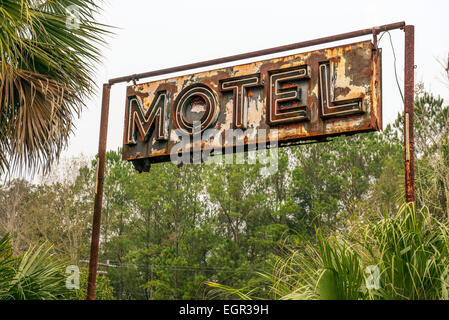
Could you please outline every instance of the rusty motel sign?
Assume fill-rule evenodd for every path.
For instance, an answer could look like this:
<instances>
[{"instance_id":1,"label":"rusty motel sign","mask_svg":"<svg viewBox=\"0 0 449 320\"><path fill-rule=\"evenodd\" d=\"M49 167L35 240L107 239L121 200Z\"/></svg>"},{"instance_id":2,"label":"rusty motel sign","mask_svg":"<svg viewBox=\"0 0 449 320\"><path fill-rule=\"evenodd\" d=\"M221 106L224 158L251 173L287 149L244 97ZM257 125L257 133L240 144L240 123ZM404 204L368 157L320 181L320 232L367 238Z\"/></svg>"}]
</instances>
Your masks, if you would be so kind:
<instances>
[{"instance_id":1,"label":"rusty motel sign","mask_svg":"<svg viewBox=\"0 0 449 320\"><path fill-rule=\"evenodd\" d=\"M262 139L265 146L273 139L272 131L276 132L275 138L280 146L287 145L303 140L321 140L331 136L380 130L382 126L381 107L381 58L380 49L375 48L370 40L353 44L299 54L167 79L148 83L132 85L127 88L125 111L123 159L132 161L138 171L148 171L150 163L168 161L172 153L193 152L194 121L198 122L197 133L209 132L201 136L198 151L209 151L238 150L237 144L245 146L239 150L256 149ZM177 149L183 136L191 139L183 149ZM235 129L240 134L235 137Z\"/></svg>"},{"instance_id":2,"label":"rusty motel sign","mask_svg":"<svg viewBox=\"0 0 449 320\"><path fill-rule=\"evenodd\" d=\"M231 148L233 153L238 151L237 143L245 147L239 151L250 150L259 146L255 131L265 131L264 147L275 138L280 147L299 143L306 140L325 141L328 137L382 130L381 81L381 49L377 48L377 34L396 29L405 30L404 128L405 202L415 202L413 122L414 92L414 26L400 22L391 24L237 55L111 79L103 87L96 185L89 270L87 300L95 299L103 192L110 94L111 86L117 83L134 81L134 85L127 87L125 109L123 160L131 161L140 172L149 170L151 163L169 161L172 155L195 152L195 143L188 141L186 151L177 147L184 137L200 136L198 151L209 151L213 154ZM373 41L367 41L208 71L140 84L136 80L157 76L298 49L368 35L373 35ZM226 139L226 132L239 129L243 136L241 141Z\"/></svg>"}]
</instances>

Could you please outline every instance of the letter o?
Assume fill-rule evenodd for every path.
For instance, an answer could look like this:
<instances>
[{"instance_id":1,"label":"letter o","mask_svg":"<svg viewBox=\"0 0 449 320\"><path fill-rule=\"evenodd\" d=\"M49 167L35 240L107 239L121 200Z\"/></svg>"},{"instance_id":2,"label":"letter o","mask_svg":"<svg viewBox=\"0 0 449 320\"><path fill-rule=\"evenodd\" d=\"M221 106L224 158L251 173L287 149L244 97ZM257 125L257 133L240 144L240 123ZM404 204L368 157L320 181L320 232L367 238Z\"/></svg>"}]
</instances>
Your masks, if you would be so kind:
<instances>
[{"instance_id":1,"label":"letter o","mask_svg":"<svg viewBox=\"0 0 449 320\"><path fill-rule=\"evenodd\" d=\"M213 125L216 121L219 113L219 109L214 92L207 86L203 84L196 84L188 87L181 91L181 92L176 99L174 106L174 125L176 129L178 129L187 134L192 135L194 130L194 124L185 116L190 107L191 111L196 104L204 108L204 113L199 121L201 122L201 132Z\"/></svg>"}]
</instances>

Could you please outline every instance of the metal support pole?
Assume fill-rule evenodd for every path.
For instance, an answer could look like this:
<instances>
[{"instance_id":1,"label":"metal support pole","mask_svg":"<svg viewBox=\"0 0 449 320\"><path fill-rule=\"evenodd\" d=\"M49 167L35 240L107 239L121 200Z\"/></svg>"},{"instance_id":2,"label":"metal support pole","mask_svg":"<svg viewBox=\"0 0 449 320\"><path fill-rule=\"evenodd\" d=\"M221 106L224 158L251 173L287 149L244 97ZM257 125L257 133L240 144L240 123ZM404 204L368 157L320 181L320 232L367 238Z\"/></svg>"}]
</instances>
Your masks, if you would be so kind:
<instances>
[{"instance_id":1,"label":"metal support pole","mask_svg":"<svg viewBox=\"0 0 449 320\"><path fill-rule=\"evenodd\" d=\"M415 46L414 34L415 34L413 25L406 25L404 29L405 33L405 65L404 88L404 143L405 175L405 199L406 203L415 202L415 189L414 166L414 71L415 67L414 56L414 44Z\"/></svg>"},{"instance_id":2,"label":"metal support pole","mask_svg":"<svg viewBox=\"0 0 449 320\"><path fill-rule=\"evenodd\" d=\"M106 153L106 148L108 124L109 108L110 94L111 86L108 84L103 84L101 118L99 140L98 158L97 167L96 187L94 209L92 229L91 250L90 254L89 269L88 281L87 300L95 300L96 283L96 279L98 263L99 242L100 236L101 217L103 194Z\"/></svg>"}]
</instances>

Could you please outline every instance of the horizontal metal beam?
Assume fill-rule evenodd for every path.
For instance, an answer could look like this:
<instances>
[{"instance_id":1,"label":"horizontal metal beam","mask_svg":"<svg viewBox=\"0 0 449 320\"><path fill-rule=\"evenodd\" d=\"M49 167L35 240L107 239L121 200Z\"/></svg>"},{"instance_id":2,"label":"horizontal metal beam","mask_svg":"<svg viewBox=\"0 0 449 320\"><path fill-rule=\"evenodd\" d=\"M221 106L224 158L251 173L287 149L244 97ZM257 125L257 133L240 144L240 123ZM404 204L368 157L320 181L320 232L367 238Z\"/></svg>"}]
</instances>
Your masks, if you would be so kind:
<instances>
[{"instance_id":1,"label":"horizontal metal beam","mask_svg":"<svg viewBox=\"0 0 449 320\"><path fill-rule=\"evenodd\" d=\"M225 63L272 54L296 49L318 45L330 42L338 41L363 36L373 34L377 35L381 32L403 28L406 26L405 21L396 23L384 25L368 29L364 29L332 36L325 37L312 40L295 43L287 45L240 54L194 63L173 67L137 74L115 78L109 80L109 84L112 85L117 83L126 82L157 76L199 68Z\"/></svg>"}]
</instances>

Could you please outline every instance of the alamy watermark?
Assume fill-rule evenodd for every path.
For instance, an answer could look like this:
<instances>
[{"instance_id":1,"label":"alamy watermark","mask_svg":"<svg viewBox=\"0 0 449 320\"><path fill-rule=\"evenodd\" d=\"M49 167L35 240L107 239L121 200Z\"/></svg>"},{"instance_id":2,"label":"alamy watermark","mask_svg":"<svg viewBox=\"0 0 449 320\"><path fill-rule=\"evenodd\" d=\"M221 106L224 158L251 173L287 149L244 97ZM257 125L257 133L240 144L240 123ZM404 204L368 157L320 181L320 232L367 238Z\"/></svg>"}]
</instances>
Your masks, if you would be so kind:
<instances>
[{"instance_id":1,"label":"alamy watermark","mask_svg":"<svg viewBox=\"0 0 449 320\"><path fill-rule=\"evenodd\" d=\"M69 265L71 266L67 266L66 271L65 273L69 275L66 278L66 282L65 284L67 289L72 290L76 289L76 290L80 289L80 270L78 266L74 265Z\"/></svg>"},{"instance_id":2,"label":"alamy watermark","mask_svg":"<svg viewBox=\"0 0 449 320\"><path fill-rule=\"evenodd\" d=\"M80 27L80 12L78 6L74 5L72 5L66 8L67 17L66 20L66 24L67 28L72 29L79 29Z\"/></svg>"},{"instance_id":3,"label":"alamy watermark","mask_svg":"<svg viewBox=\"0 0 449 320\"><path fill-rule=\"evenodd\" d=\"M223 134L218 129L212 128L201 131L201 122L197 121L193 123L193 134L189 135L180 130L174 130L179 142L172 147L170 155L171 162L178 164L199 164L203 162L210 163L223 163L222 155L224 155L224 164L254 164L259 163L263 165L261 173L265 175L272 175L278 171L278 131L273 129L268 132L266 129L248 129L244 131L240 129L231 129L225 130Z\"/></svg>"},{"instance_id":4,"label":"alamy watermark","mask_svg":"<svg viewBox=\"0 0 449 320\"><path fill-rule=\"evenodd\" d=\"M366 280L365 281L366 288L369 290L376 290L380 289L380 272L378 267L374 265L369 265L371 266L366 267L365 272L367 276Z\"/></svg>"},{"instance_id":5,"label":"alamy watermark","mask_svg":"<svg viewBox=\"0 0 449 320\"><path fill-rule=\"evenodd\" d=\"M67 28L72 30L76 30L80 28L81 16L79 7L76 5L71 5L65 8L66 14L66 24ZM38 9L40 8L47 3L54 3L50 0L32 0L30 4L31 8Z\"/></svg>"}]
</instances>

